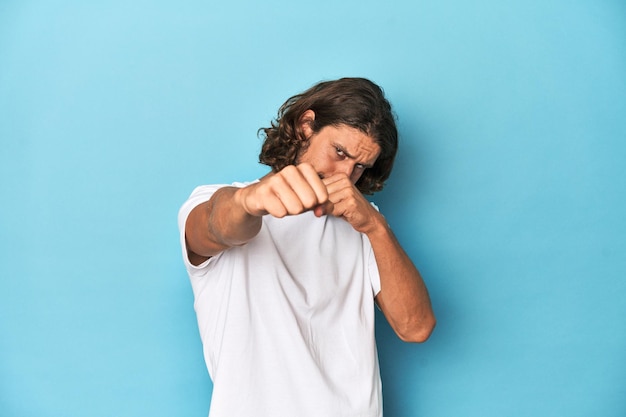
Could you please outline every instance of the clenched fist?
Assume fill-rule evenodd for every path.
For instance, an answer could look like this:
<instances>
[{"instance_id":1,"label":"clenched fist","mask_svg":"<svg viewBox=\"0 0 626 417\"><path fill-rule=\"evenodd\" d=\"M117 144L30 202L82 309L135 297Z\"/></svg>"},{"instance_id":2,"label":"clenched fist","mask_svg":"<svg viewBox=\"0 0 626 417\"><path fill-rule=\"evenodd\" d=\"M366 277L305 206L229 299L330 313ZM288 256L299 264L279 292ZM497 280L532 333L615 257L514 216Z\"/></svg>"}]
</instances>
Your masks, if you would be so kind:
<instances>
[{"instance_id":1,"label":"clenched fist","mask_svg":"<svg viewBox=\"0 0 626 417\"><path fill-rule=\"evenodd\" d=\"M268 214L279 218L289 215L296 215L323 205L327 203L329 194L325 185L311 164L305 163L296 166L291 165L276 173L270 174L262 179L257 183L241 189L237 197L245 211L252 216L261 216ZM319 207L316 211L317 216L323 214Z\"/></svg>"}]
</instances>

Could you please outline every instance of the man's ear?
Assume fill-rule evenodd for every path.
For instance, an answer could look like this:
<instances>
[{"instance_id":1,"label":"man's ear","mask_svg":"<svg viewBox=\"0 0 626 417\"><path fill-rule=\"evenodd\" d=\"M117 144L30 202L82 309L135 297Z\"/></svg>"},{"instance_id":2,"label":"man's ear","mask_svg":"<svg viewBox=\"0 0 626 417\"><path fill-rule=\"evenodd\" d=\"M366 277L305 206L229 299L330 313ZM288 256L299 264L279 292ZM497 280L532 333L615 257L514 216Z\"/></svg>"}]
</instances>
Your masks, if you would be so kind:
<instances>
[{"instance_id":1,"label":"man's ear","mask_svg":"<svg viewBox=\"0 0 626 417\"><path fill-rule=\"evenodd\" d=\"M308 109L304 112L300 118L300 126L304 135L307 139L311 137L313 133L312 125L315 119L315 114L313 110Z\"/></svg>"}]
</instances>

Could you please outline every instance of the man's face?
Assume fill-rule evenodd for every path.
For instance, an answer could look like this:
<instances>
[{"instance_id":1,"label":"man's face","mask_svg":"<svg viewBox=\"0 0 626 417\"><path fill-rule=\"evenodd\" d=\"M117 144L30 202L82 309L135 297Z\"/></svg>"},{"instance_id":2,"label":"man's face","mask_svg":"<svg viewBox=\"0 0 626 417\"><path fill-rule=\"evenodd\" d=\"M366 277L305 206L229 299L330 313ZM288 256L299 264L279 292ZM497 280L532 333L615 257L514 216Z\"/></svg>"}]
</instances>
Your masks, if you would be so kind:
<instances>
[{"instance_id":1,"label":"man's face","mask_svg":"<svg viewBox=\"0 0 626 417\"><path fill-rule=\"evenodd\" d=\"M369 136L357 129L344 125L323 127L320 131L314 134L308 124L303 124L303 130L309 142L308 146L302 155L298 158L298 163L310 163L316 170L322 179L340 173L346 174L354 185L366 169L372 167L379 155L381 150L379 145Z\"/></svg>"}]
</instances>

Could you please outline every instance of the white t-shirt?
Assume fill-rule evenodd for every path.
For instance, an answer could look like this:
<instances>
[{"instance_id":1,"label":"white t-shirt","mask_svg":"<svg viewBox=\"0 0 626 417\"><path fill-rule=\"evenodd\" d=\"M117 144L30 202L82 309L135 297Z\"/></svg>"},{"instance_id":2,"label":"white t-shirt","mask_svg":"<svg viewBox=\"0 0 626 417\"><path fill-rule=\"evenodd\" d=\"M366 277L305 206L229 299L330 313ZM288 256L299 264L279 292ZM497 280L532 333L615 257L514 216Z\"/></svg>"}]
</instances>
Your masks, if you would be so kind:
<instances>
[{"instance_id":1,"label":"white t-shirt","mask_svg":"<svg viewBox=\"0 0 626 417\"><path fill-rule=\"evenodd\" d=\"M230 248L196 267L190 264L186 253L184 232L187 216L194 207L210 198L220 185L197 187L179 212L180 240L195 299L195 307L206 364L214 385L209 417L382 417L382 394L374 331L374 297L380 289L378 269L368 237L354 230L346 220L330 216L315 217L312 212L280 219L268 215L263 217L263 225L257 236L243 246Z\"/></svg>"}]
</instances>

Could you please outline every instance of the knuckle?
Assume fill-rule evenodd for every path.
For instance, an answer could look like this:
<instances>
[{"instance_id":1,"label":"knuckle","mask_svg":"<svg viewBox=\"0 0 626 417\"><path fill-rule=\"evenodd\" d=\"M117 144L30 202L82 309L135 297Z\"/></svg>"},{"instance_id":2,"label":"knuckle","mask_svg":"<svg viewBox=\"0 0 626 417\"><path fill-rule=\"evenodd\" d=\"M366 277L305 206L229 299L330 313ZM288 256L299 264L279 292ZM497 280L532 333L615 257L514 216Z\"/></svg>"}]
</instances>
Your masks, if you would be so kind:
<instances>
[{"instance_id":1,"label":"knuckle","mask_svg":"<svg viewBox=\"0 0 626 417\"><path fill-rule=\"evenodd\" d=\"M287 165L287 166L283 168L281 172L284 173L290 173L296 170L296 167L292 165Z\"/></svg>"},{"instance_id":2,"label":"knuckle","mask_svg":"<svg viewBox=\"0 0 626 417\"><path fill-rule=\"evenodd\" d=\"M276 207L271 213L273 217L279 218L283 218L284 217L288 214L287 210L283 207Z\"/></svg>"},{"instance_id":3,"label":"knuckle","mask_svg":"<svg viewBox=\"0 0 626 417\"><path fill-rule=\"evenodd\" d=\"M298 214L303 212L304 208L304 206L299 202L295 203L293 203L289 210L289 214Z\"/></svg>"},{"instance_id":4,"label":"knuckle","mask_svg":"<svg viewBox=\"0 0 626 417\"><path fill-rule=\"evenodd\" d=\"M318 204L317 198L314 197L316 196L306 196L302 198L302 200L303 206L308 208L312 207L317 204Z\"/></svg>"}]
</instances>

